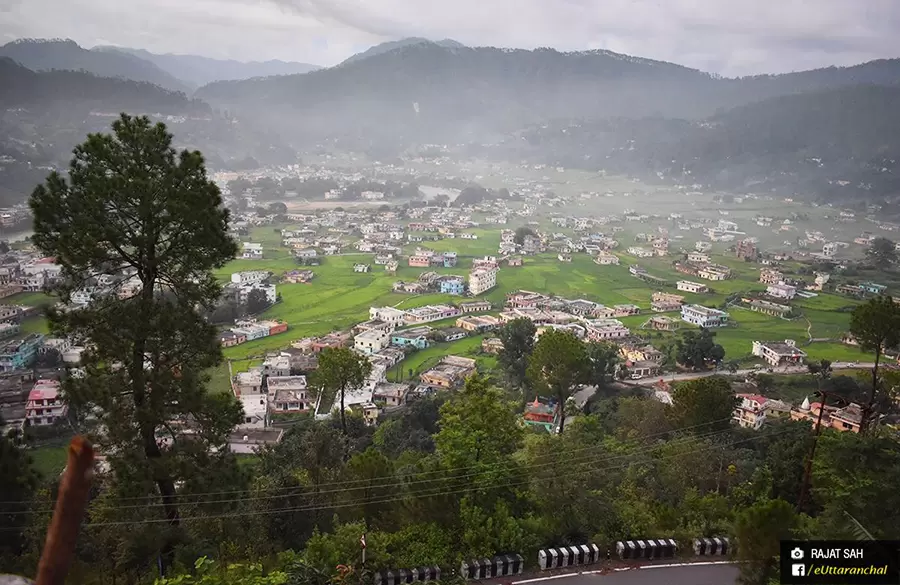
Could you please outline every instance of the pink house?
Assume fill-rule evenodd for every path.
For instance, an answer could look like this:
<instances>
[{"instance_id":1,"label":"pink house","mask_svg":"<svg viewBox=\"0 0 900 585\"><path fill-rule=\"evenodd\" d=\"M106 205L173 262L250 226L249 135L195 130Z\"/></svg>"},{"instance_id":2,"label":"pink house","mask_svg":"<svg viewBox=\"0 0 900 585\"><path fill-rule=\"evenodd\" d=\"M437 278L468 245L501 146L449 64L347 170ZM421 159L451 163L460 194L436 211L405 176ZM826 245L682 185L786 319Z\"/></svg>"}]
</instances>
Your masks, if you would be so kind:
<instances>
[{"instance_id":1,"label":"pink house","mask_svg":"<svg viewBox=\"0 0 900 585\"><path fill-rule=\"evenodd\" d=\"M56 380L47 380L43 379L37 381L29 393L26 408L26 425L44 426L52 424L66 415L67 406L60 396L60 382Z\"/></svg>"}]
</instances>

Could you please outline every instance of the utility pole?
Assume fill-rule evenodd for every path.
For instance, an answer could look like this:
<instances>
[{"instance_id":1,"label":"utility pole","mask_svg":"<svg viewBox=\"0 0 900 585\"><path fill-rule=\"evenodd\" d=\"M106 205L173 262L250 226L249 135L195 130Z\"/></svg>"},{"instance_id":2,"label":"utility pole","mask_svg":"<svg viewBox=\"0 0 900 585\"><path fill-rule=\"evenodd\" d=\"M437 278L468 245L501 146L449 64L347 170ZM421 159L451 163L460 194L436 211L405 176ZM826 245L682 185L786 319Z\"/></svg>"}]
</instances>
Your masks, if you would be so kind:
<instances>
[{"instance_id":1,"label":"utility pole","mask_svg":"<svg viewBox=\"0 0 900 585\"><path fill-rule=\"evenodd\" d=\"M361 549L361 565L359 573L360 585L362 585L364 576L365 569L366 555L366 535L367 534L363 533L360 539Z\"/></svg>"},{"instance_id":2,"label":"utility pole","mask_svg":"<svg viewBox=\"0 0 900 585\"><path fill-rule=\"evenodd\" d=\"M828 392L822 391L818 391L822 399L820 409L815 427L813 442L811 447L810 454L807 460L804 471L804 475L797 504L797 512L801 511L809 490L811 477L811 472L816 450L818 438L821 432L821 424L827 401L828 396Z\"/></svg>"},{"instance_id":3,"label":"utility pole","mask_svg":"<svg viewBox=\"0 0 900 585\"><path fill-rule=\"evenodd\" d=\"M718 472L717 477L716 492L720 494L720 484L722 471L724 460L724 454L725 452L723 447L720 457L720 463Z\"/></svg>"}]
</instances>

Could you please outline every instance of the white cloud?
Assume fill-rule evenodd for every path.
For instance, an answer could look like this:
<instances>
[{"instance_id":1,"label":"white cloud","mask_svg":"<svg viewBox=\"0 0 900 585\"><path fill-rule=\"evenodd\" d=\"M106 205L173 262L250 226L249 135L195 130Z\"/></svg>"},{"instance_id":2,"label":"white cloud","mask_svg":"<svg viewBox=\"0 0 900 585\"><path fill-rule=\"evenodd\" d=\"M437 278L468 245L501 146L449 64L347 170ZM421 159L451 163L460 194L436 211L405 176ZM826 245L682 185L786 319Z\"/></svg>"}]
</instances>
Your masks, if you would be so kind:
<instances>
[{"instance_id":1,"label":"white cloud","mask_svg":"<svg viewBox=\"0 0 900 585\"><path fill-rule=\"evenodd\" d=\"M455 39L467 44L530 48L548 45L563 50L601 48L673 62L730 75L788 71L834 64L847 65L870 59L900 55L900 2L889 0L338 0L0 0L0 36L69 37L86 46L107 42L159 52L179 52L250 60L276 58L332 65L367 45L408 36Z\"/></svg>"}]
</instances>

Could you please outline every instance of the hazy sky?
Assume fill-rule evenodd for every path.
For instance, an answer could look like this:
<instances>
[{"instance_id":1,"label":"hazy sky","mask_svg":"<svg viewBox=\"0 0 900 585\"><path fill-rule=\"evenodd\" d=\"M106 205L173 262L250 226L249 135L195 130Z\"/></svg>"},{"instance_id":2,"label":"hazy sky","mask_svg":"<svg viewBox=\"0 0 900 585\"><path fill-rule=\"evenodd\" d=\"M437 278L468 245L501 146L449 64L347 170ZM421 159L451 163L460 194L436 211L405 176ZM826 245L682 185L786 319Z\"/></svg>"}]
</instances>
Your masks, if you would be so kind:
<instances>
[{"instance_id":1,"label":"hazy sky","mask_svg":"<svg viewBox=\"0 0 900 585\"><path fill-rule=\"evenodd\" d=\"M468 45L532 48L548 46L563 50L604 49L669 61L727 75L790 71L830 65L846 65L883 57L900 57L900 0L283 0L0 0L0 42L20 37L70 37L82 45L115 44L163 52L188 53L245 60L281 59L329 66L373 44L405 37L452 38Z\"/></svg>"}]
</instances>

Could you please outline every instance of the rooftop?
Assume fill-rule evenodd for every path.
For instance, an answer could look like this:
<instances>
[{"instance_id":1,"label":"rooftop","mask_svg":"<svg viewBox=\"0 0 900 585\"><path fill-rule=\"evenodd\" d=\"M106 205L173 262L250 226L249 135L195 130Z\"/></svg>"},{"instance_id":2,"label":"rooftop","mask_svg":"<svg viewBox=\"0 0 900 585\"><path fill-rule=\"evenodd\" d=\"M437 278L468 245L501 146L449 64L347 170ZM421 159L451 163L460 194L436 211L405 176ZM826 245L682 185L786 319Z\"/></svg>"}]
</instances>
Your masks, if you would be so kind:
<instances>
[{"instance_id":1,"label":"rooftop","mask_svg":"<svg viewBox=\"0 0 900 585\"><path fill-rule=\"evenodd\" d=\"M396 331L392 334L394 337L411 338L426 336L434 330L428 326L416 326L418 327L413 327Z\"/></svg>"},{"instance_id":2,"label":"rooftop","mask_svg":"<svg viewBox=\"0 0 900 585\"><path fill-rule=\"evenodd\" d=\"M757 394L745 393L735 395L739 398L757 402L760 404L764 404L768 401L767 397Z\"/></svg>"},{"instance_id":3,"label":"rooftop","mask_svg":"<svg viewBox=\"0 0 900 585\"><path fill-rule=\"evenodd\" d=\"M440 363L442 365L450 365L472 369L476 368L476 360L474 359L451 355L448 355L443 358Z\"/></svg>"},{"instance_id":4,"label":"rooftop","mask_svg":"<svg viewBox=\"0 0 900 585\"><path fill-rule=\"evenodd\" d=\"M302 390L307 388L307 378L303 375L298 375L296 376L271 376L267 378L267 381L269 392L276 392L279 390Z\"/></svg>"},{"instance_id":5,"label":"rooftop","mask_svg":"<svg viewBox=\"0 0 900 585\"><path fill-rule=\"evenodd\" d=\"M28 396L28 400L56 399L58 397L60 389L60 382L57 380L51 380L43 379L37 381Z\"/></svg>"},{"instance_id":6,"label":"rooftop","mask_svg":"<svg viewBox=\"0 0 900 585\"><path fill-rule=\"evenodd\" d=\"M781 341L766 341L762 342L758 342L761 346L765 347L771 351L780 355L803 356L807 356L806 352L799 349L794 345Z\"/></svg>"},{"instance_id":7,"label":"rooftop","mask_svg":"<svg viewBox=\"0 0 900 585\"><path fill-rule=\"evenodd\" d=\"M713 308L707 307L700 305L684 305L682 310L687 310L695 312L707 316L724 316L728 314L723 311Z\"/></svg>"}]
</instances>

